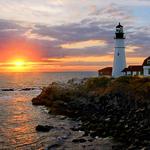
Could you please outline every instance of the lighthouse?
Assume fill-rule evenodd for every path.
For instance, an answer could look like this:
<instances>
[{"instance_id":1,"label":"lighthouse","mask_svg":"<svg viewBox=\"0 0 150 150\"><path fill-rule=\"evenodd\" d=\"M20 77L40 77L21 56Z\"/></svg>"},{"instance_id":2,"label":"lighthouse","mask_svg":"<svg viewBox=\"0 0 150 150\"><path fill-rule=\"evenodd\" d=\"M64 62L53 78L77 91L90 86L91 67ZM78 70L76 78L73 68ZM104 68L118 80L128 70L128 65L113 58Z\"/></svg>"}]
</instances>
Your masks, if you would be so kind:
<instances>
[{"instance_id":1,"label":"lighthouse","mask_svg":"<svg viewBox=\"0 0 150 150\"><path fill-rule=\"evenodd\" d=\"M125 47L125 38L123 28L123 26L119 23L120 24L116 26L115 39L115 44L114 59L113 67L112 76L114 77L118 77L123 76L123 72L122 72L125 67L126 69L126 62Z\"/></svg>"}]
</instances>

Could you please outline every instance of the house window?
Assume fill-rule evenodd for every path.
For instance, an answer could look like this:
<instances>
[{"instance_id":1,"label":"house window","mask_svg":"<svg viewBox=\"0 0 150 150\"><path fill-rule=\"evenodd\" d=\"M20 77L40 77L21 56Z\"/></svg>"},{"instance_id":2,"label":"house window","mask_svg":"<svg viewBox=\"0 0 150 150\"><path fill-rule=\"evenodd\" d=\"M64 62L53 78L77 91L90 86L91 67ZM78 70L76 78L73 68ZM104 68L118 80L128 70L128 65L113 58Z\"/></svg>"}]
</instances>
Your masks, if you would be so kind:
<instances>
[{"instance_id":1,"label":"house window","mask_svg":"<svg viewBox=\"0 0 150 150\"><path fill-rule=\"evenodd\" d=\"M148 69L148 73L150 76L150 69Z\"/></svg>"},{"instance_id":2,"label":"house window","mask_svg":"<svg viewBox=\"0 0 150 150\"><path fill-rule=\"evenodd\" d=\"M143 75L143 72L140 72L140 75Z\"/></svg>"},{"instance_id":3,"label":"house window","mask_svg":"<svg viewBox=\"0 0 150 150\"><path fill-rule=\"evenodd\" d=\"M148 59L147 62L148 65L150 65L150 59Z\"/></svg>"}]
</instances>

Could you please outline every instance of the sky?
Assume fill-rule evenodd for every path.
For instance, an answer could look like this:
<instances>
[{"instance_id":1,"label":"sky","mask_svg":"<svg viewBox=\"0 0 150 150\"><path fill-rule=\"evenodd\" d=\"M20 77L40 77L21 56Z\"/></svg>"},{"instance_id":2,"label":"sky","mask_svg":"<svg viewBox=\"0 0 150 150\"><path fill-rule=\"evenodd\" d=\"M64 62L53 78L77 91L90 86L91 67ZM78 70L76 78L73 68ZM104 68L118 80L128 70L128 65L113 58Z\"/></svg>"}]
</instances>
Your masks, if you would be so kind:
<instances>
[{"instance_id":1,"label":"sky","mask_svg":"<svg viewBox=\"0 0 150 150\"><path fill-rule=\"evenodd\" d=\"M150 0L116 0L59 0L1 0L0 5L0 72L9 71L24 71L47 72L74 71L96 71L104 67L112 66L113 62L114 45L115 41L114 42L115 27L120 21L123 26L126 36L126 48L127 64L129 65L142 64L143 60L150 55L150 4Z\"/></svg>"}]
</instances>

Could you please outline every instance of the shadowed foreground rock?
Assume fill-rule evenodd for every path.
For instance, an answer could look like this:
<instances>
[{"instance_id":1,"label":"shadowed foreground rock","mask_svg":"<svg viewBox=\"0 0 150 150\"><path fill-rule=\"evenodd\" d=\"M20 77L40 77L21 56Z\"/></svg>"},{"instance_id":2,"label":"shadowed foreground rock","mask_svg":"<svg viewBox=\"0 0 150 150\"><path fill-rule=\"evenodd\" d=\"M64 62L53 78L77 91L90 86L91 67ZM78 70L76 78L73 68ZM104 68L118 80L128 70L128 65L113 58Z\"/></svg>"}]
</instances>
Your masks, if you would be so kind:
<instances>
[{"instance_id":1,"label":"shadowed foreground rock","mask_svg":"<svg viewBox=\"0 0 150 150\"><path fill-rule=\"evenodd\" d=\"M87 141L84 139L75 139L71 142L78 143L83 143Z\"/></svg>"},{"instance_id":2,"label":"shadowed foreground rock","mask_svg":"<svg viewBox=\"0 0 150 150\"><path fill-rule=\"evenodd\" d=\"M50 130L54 128L54 127L46 125L45 126L41 125L37 125L39 126L36 126L36 131L43 132L49 132Z\"/></svg>"},{"instance_id":3,"label":"shadowed foreground rock","mask_svg":"<svg viewBox=\"0 0 150 150\"><path fill-rule=\"evenodd\" d=\"M85 136L89 135L94 138L99 137L105 138L106 137L113 137L115 141L121 143L121 144L112 147L112 149L119 149L117 150L126 149L134 149L138 150L143 148L148 149L150 148L150 78L126 77L121 77L117 79L101 78L92 78L83 80L83 82L77 84L72 81L74 80L69 81L68 84L60 84L54 83L48 87L43 89L42 93L37 97L32 100L33 105L44 105L50 108L50 111L52 114L63 115L70 117L76 120L82 120L82 126L71 130L80 130L85 131Z\"/></svg>"}]
</instances>

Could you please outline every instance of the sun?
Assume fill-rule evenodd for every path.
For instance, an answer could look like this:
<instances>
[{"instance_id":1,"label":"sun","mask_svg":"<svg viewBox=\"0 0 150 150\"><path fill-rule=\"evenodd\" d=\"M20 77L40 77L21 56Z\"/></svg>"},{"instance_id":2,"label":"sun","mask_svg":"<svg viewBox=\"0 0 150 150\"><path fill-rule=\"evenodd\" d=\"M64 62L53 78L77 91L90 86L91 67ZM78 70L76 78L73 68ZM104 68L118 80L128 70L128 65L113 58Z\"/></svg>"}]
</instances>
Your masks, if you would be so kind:
<instances>
[{"instance_id":1,"label":"sun","mask_svg":"<svg viewBox=\"0 0 150 150\"><path fill-rule=\"evenodd\" d=\"M12 66L11 64L10 70L12 70L14 72L22 72L26 71L28 67L27 66L27 62L25 60L21 59L17 59L12 61Z\"/></svg>"},{"instance_id":2,"label":"sun","mask_svg":"<svg viewBox=\"0 0 150 150\"><path fill-rule=\"evenodd\" d=\"M23 61L17 61L14 63L16 67L23 67L25 64L25 62Z\"/></svg>"}]
</instances>

